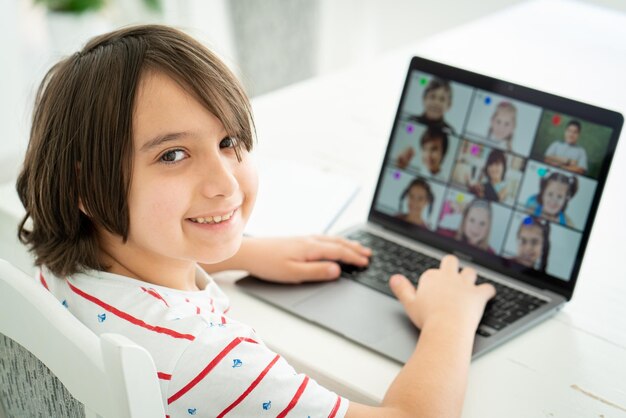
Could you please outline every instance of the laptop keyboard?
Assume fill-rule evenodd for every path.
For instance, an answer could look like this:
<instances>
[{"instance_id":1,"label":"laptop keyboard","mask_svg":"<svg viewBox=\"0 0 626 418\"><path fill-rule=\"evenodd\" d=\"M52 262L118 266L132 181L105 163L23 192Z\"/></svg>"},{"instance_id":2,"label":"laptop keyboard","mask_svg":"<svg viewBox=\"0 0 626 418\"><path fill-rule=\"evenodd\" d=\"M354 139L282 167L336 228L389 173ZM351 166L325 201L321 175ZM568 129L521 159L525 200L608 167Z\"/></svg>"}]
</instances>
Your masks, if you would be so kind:
<instances>
[{"instance_id":1,"label":"laptop keyboard","mask_svg":"<svg viewBox=\"0 0 626 418\"><path fill-rule=\"evenodd\" d=\"M354 280L395 298L387 282L391 275L399 273L404 275L416 285L421 274L428 269L439 267L440 261L436 259L364 231L357 231L347 237L350 239L355 240L372 249L374 253L367 268L361 268L351 265L342 265L342 277ZM496 288L496 296L487 304L477 332L480 336L489 337L547 302L541 299L480 276L477 279L477 284L490 283Z\"/></svg>"}]
</instances>

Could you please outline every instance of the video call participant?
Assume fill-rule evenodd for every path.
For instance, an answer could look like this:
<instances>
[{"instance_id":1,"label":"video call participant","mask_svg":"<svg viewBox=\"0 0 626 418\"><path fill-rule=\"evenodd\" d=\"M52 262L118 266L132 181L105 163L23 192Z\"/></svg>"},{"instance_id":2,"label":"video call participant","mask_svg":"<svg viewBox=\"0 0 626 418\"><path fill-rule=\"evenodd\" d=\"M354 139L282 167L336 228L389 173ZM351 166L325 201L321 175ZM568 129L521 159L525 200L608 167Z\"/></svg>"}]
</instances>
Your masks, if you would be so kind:
<instances>
[{"instance_id":1,"label":"video call participant","mask_svg":"<svg viewBox=\"0 0 626 418\"><path fill-rule=\"evenodd\" d=\"M544 160L545 162L579 174L583 174L588 170L587 161L587 154L584 148L577 144L581 131L581 123L576 120L571 120L567 125L564 134L564 141L554 141L546 150Z\"/></svg>"},{"instance_id":2,"label":"video call participant","mask_svg":"<svg viewBox=\"0 0 626 418\"><path fill-rule=\"evenodd\" d=\"M400 197L400 213L395 217L397 218L422 227L427 227L426 221L422 218L422 214L425 208L428 207L428 216L432 215L432 210L434 198L430 185L422 178L416 178L405 188ZM402 203L408 196L408 213L402 213Z\"/></svg>"},{"instance_id":3,"label":"video call participant","mask_svg":"<svg viewBox=\"0 0 626 418\"><path fill-rule=\"evenodd\" d=\"M504 101L498 104L492 115L489 130L487 136L488 141L499 148L505 149L508 151L512 151L512 143L513 135L516 125L517 109L512 103Z\"/></svg>"},{"instance_id":4,"label":"video call participant","mask_svg":"<svg viewBox=\"0 0 626 418\"><path fill-rule=\"evenodd\" d=\"M468 188L479 197L491 201L500 202L505 200L508 193L507 184L504 180L506 173L506 157L502 151L498 150L492 150L488 156L487 161L483 170L481 177L486 179L485 182L477 184L469 184Z\"/></svg>"},{"instance_id":5,"label":"video call participant","mask_svg":"<svg viewBox=\"0 0 626 418\"><path fill-rule=\"evenodd\" d=\"M550 221L563 225L574 227L573 222L565 213L568 203L578 190L578 180L575 175L570 176L560 173L554 172L548 176L540 179L540 190L538 195L534 195L529 198L526 203L527 211L535 216L540 216Z\"/></svg>"},{"instance_id":6,"label":"video call participant","mask_svg":"<svg viewBox=\"0 0 626 418\"><path fill-rule=\"evenodd\" d=\"M421 116L412 116L408 119L410 120L454 134L454 129L444 119L444 115L450 108L452 104L452 91L449 81L434 77L430 81L423 92L423 102L424 110Z\"/></svg>"},{"instance_id":7,"label":"video call participant","mask_svg":"<svg viewBox=\"0 0 626 418\"><path fill-rule=\"evenodd\" d=\"M441 170L442 166L448 147L448 136L443 130L436 128L428 128L423 134L420 140L420 151L422 164L419 168L424 174L433 177L443 180L446 180ZM408 147L398 155L396 159L396 166L402 169L406 168L410 163L415 154L413 147Z\"/></svg>"},{"instance_id":8,"label":"video call participant","mask_svg":"<svg viewBox=\"0 0 626 418\"><path fill-rule=\"evenodd\" d=\"M495 251L489 247L489 239L492 221L492 208L488 201L481 199L475 199L464 209L463 216L460 227L457 232L456 239L486 251L495 255Z\"/></svg>"},{"instance_id":9,"label":"video call participant","mask_svg":"<svg viewBox=\"0 0 626 418\"><path fill-rule=\"evenodd\" d=\"M550 233L550 227L549 222L533 216L528 216L521 222L517 232L517 254L512 260L517 262L523 265L537 270L541 272L545 272L547 265L550 247L550 243L549 239Z\"/></svg>"}]
</instances>

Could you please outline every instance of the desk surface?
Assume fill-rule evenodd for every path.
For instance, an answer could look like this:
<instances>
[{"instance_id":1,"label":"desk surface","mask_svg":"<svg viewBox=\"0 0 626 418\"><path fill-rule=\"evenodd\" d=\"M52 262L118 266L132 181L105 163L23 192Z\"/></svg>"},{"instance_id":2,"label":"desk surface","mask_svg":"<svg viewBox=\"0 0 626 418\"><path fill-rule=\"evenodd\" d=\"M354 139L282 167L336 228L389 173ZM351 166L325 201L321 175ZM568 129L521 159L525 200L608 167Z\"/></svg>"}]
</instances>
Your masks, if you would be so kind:
<instances>
[{"instance_id":1,"label":"desk surface","mask_svg":"<svg viewBox=\"0 0 626 418\"><path fill-rule=\"evenodd\" d=\"M553 93L610 108L626 114L626 86L623 82L626 66L626 16L577 2L541 0L517 6L340 73L307 81L255 99L253 103L259 138L257 153L264 157L293 159L354 178L361 184L361 192L335 225L334 232L365 220L410 57L415 54ZM626 283L620 256L624 257L626 225L622 210L626 203L620 182L626 179L626 145L622 139L606 187L573 300L555 316L472 363L463 417L626 417ZM223 286L233 302L232 315L254 327L269 345L319 381L351 399L371 403L379 402L401 366L330 332L285 313L240 292L232 283L233 273L223 276Z\"/></svg>"}]
</instances>

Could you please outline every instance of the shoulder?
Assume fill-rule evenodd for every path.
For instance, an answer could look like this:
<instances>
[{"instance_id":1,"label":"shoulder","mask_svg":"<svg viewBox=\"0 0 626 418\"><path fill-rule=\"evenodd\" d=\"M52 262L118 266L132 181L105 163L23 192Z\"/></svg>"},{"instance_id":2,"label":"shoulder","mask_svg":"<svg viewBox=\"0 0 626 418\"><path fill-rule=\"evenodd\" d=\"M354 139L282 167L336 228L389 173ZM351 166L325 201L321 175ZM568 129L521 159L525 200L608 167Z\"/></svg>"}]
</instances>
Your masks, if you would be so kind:
<instances>
[{"instance_id":1,"label":"shoulder","mask_svg":"<svg viewBox=\"0 0 626 418\"><path fill-rule=\"evenodd\" d=\"M526 201L526 207L532 209L538 206L539 206L538 197L538 195L531 195Z\"/></svg>"},{"instance_id":2,"label":"shoulder","mask_svg":"<svg viewBox=\"0 0 626 418\"><path fill-rule=\"evenodd\" d=\"M553 141L548 147L546 152L556 152L563 144L564 143L560 140L555 140L557 141Z\"/></svg>"},{"instance_id":3,"label":"shoulder","mask_svg":"<svg viewBox=\"0 0 626 418\"><path fill-rule=\"evenodd\" d=\"M98 335L107 332L112 332L127 336L146 348L154 356L158 367L163 359L183 350L191 342L211 323L222 323L226 321L225 313L228 309L228 300L212 288L198 292L182 292L157 286L105 272L88 271L62 279L47 275L48 282L55 282L53 293L80 321Z\"/></svg>"},{"instance_id":4,"label":"shoulder","mask_svg":"<svg viewBox=\"0 0 626 418\"><path fill-rule=\"evenodd\" d=\"M582 155L586 155L586 151L584 147L578 144L577 144L573 147Z\"/></svg>"}]
</instances>

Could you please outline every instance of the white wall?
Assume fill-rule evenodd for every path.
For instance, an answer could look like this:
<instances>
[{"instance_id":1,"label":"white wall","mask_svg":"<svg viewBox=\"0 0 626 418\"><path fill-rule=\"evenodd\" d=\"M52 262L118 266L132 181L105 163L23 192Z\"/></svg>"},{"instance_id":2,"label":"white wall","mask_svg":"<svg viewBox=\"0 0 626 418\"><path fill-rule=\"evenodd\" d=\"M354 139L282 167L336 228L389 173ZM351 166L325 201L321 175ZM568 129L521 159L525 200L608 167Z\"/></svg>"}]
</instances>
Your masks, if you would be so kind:
<instances>
[{"instance_id":1,"label":"white wall","mask_svg":"<svg viewBox=\"0 0 626 418\"><path fill-rule=\"evenodd\" d=\"M281 0L258 3L249 3L257 0L163 0L163 15L149 14L142 6L141 0L110 0L108 8L99 14L101 19L85 25L81 30L70 29L61 48L50 43L50 26L43 7L34 5L34 0L0 0L0 49L1 53L0 78L0 124L2 128L0 140L0 183L13 178L19 167L27 142L32 104L36 87L50 65L64 53L74 50L95 33L132 23L161 22L172 24L187 30L217 51L236 71L253 94L265 92L310 76L329 73L351 65L367 62L383 52L462 24L522 1L518 0L482 0L478 2L460 2L456 0L386 0L317 0L314 7L306 7L301 13L312 13L316 24L305 26L314 32L311 36L296 33L304 25L291 24L296 37L310 42L312 36L315 40L310 51L314 59L297 59L280 48L268 49L269 66L264 61L240 59L252 55L251 48L259 48L259 43L247 42L234 43L242 29L234 30L235 25L258 25L258 21L241 18L241 10L252 4L257 8L265 6L262 15L271 16L272 8L283 14L288 7L281 7ZM592 2L626 12L626 3L622 0L586 0ZM273 31L282 36L289 27L287 23ZM275 71L292 64L294 71ZM268 32L274 30L270 24L265 26ZM250 6L251 15L256 10ZM243 29L243 33L254 33Z\"/></svg>"}]
</instances>

